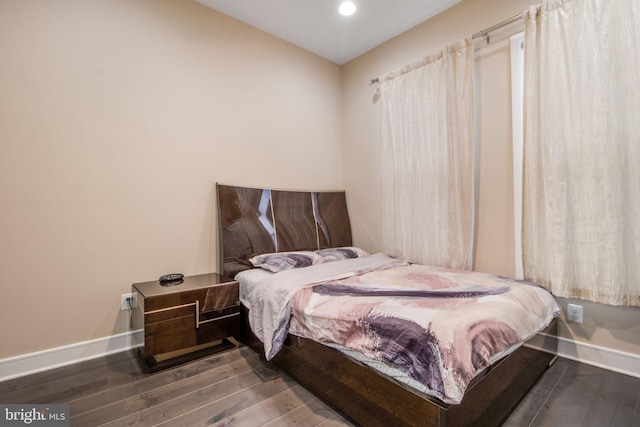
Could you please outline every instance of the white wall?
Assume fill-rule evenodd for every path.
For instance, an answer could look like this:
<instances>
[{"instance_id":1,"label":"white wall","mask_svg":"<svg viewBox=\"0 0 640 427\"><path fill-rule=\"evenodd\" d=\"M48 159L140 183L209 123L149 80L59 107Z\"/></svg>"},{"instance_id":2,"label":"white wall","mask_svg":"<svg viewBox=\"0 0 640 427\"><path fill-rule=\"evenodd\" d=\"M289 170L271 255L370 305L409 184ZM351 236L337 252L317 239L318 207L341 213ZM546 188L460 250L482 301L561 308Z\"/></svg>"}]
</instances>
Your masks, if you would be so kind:
<instances>
[{"instance_id":1,"label":"white wall","mask_svg":"<svg viewBox=\"0 0 640 427\"><path fill-rule=\"evenodd\" d=\"M343 66L343 152L344 176L353 228L355 243L371 251L382 250L379 215L379 186L380 172L379 143L380 121L376 87L368 85L369 80L434 52L444 46L518 14L534 2L530 0L465 0L448 10L402 34ZM488 46L480 40L476 42L476 75L477 135L479 139L479 165L477 187L477 213L474 270L496 274L515 275L512 147L509 34L521 30L521 24L516 24L492 34L492 43ZM570 324L562 320L559 331L565 346L573 346L579 349L582 344L628 353L634 360L635 366L640 366L640 309L616 307L577 301L584 306L584 325ZM568 301L559 299L559 304L564 312Z\"/></svg>"},{"instance_id":2,"label":"white wall","mask_svg":"<svg viewBox=\"0 0 640 427\"><path fill-rule=\"evenodd\" d=\"M129 331L127 314L119 311L120 297L135 282L153 280L165 272L195 274L215 271L214 183L269 187L342 189L341 144L341 70L336 65L192 1L156 0L34 0L0 1L0 270L2 275L0 305L0 359Z\"/></svg>"}]
</instances>

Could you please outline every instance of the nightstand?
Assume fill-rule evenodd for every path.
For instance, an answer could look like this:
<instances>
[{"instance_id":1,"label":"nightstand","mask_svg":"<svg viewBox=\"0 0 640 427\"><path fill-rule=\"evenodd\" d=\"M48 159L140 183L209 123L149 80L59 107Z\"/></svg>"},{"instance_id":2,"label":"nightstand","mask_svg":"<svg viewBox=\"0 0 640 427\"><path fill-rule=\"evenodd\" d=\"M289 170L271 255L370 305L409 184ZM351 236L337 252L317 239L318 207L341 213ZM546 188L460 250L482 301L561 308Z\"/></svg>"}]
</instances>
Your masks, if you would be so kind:
<instances>
[{"instance_id":1,"label":"nightstand","mask_svg":"<svg viewBox=\"0 0 640 427\"><path fill-rule=\"evenodd\" d=\"M237 282L227 277L214 273L185 277L183 283L173 286L163 286L157 281L132 284L132 292L137 294L137 306L132 313L134 329L144 329L144 345L138 348L138 355L146 371L155 371L205 355L224 350L235 346L226 338L240 334L240 317L239 286Z\"/></svg>"}]
</instances>

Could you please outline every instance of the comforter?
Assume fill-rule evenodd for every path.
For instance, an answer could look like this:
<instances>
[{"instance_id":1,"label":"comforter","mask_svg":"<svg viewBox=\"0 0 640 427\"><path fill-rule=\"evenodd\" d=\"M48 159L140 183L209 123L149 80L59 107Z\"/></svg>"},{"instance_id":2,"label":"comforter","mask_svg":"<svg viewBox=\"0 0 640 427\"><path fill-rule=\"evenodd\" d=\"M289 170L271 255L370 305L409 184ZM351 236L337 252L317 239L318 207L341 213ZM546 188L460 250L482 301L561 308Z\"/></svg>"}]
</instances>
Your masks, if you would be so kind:
<instances>
[{"instance_id":1,"label":"comforter","mask_svg":"<svg viewBox=\"0 0 640 427\"><path fill-rule=\"evenodd\" d=\"M459 403L473 377L496 360L511 352L546 326L559 314L559 309L550 293L536 284L488 274L411 264L388 257L382 253L367 257L341 261L281 272L262 280L250 296L250 322L253 332L264 344L266 359L271 360L282 347L288 333L307 338L335 347L353 350L372 360L380 362L407 375L410 379L425 387L421 391L448 403Z\"/></svg>"}]
</instances>

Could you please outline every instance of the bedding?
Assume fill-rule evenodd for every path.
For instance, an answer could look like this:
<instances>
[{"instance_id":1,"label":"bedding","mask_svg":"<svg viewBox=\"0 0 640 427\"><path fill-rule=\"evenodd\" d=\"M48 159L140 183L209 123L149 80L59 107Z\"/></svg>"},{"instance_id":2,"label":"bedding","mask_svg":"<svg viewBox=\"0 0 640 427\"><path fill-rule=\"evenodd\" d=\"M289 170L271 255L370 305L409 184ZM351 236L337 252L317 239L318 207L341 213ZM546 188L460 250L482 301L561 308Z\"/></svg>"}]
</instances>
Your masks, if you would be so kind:
<instances>
[{"instance_id":1,"label":"bedding","mask_svg":"<svg viewBox=\"0 0 640 427\"><path fill-rule=\"evenodd\" d=\"M307 267L316 264L354 258L369 256L367 252L361 249L354 247L341 247L337 248L329 248L312 251L275 252L257 255L248 260L253 266L262 268L274 273L290 269Z\"/></svg>"},{"instance_id":2,"label":"bedding","mask_svg":"<svg viewBox=\"0 0 640 427\"><path fill-rule=\"evenodd\" d=\"M249 259L249 261L253 266L262 268L275 273L285 270L310 266L314 264L323 262L322 256L310 251L294 251L292 252L279 252L263 254L255 256Z\"/></svg>"},{"instance_id":3,"label":"bedding","mask_svg":"<svg viewBox=\"0 0 640 427\"><path fill-rule=\"evenodd\" d=\"M369 256L369 253L359 248L355 247L342 247L338 248L331 248L316 250L315 253L321 256L324 262L336 261L341 260Z\"/></svg>"},{"instance_id":4,"label":"bedding","mask_svg":"<svg viewBox=\"0 0 640 427\"><path fill-rule=\"evenodd\" d=\"M310 339L336 348L361 354L364 359L379 363L405 376L420 390L447 403L459 403L470 381L482 370L498 359L513 351L547 325L560 311L548 291L535 284L482 273L414 265L379 254L369 256L318 264L305 268L292 269L261 277L245 296L252 331L264 344L266 359L271 360L282 347L288 333Z\"/></svg>"},{"instance_id":5,"label":"bedding","mask_svg":"<svg viewBox=\"0 0 640 427\"><path fill-rule=\"evenodd\" d=\"M245 270L235 275L234 279L239 282L239 298L241 303L246 307L250 307L250 297L255 287L259 284L261 280L274 274L266 269L256 268Z\"/></svg>"},{"instance_id":6,"label":"bedding","mask_svg":"<svg viewBox=\"0 0 640 427\"><path fill-rule=\"evenodd\" d=\"M325 343L325 345L334 348L360 363L364 364L396 381L422 393L428 394L429 390L423 385L408 376L400 370L381 362L367 358L362 354L354 350L349 349L334 343ZM257 285L258 287L261 280L274 274L266 270L259 268L255 268L240 272L234 277L239 283L239 298L242 304L246 307L250 307L250 296Z\"/></svg>"}]
</instances>

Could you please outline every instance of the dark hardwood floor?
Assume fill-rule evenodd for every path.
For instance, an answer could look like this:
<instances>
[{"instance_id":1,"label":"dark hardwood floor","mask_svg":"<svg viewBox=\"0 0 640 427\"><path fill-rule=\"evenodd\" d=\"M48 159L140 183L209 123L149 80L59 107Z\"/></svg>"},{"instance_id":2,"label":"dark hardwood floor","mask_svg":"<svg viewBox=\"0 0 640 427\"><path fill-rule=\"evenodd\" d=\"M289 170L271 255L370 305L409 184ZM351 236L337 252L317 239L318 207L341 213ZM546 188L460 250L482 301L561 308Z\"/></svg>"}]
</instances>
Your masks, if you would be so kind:
<instances>
[{"instance_id":1,"label":"dark hardwood floor","mask_svg":"<svg viewBox=\"0 0 640 427\"><path fill-rule=\"evenodd\" d=\"M531 426L538 427L573 426L614 427L640 427L640 379L565 359L560 358L545 373L504 424L509 427Z\"/></svg>"},{"instance_id":2,"label":"dark hardwood floor","mask_svg":"<svg viewBox=\"0 0 640 427\"><path fill-rule=\"evenodd\" d=\"M132 350L41 373L0 383L0 403L28 403L32 404L69 403L72 426L115 426L140 425L190 426L205 425L262 426L350 426L350 423L277 369L263 363L255 352L247 347L240 347L153 374L143 374ZM506 422L504 426L619 426L640 427L640 379L630 377L563 359L559 359L544 375Z\"/></svg>"}]
</instances>

